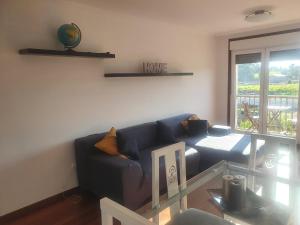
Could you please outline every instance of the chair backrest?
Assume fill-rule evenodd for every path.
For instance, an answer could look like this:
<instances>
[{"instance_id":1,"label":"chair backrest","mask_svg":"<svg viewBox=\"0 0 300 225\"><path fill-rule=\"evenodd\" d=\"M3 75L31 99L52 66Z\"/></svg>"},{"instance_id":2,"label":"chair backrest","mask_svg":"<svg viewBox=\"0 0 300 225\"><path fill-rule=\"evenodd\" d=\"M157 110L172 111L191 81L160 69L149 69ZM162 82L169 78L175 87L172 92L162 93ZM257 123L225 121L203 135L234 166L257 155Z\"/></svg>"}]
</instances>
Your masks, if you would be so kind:
<instances>
[{"instance_id":1,"label":"chair backrest","mask_svg":"<svg viewBox=\"0 0 300 225\"><path fill-rule=\"evenodd\" d=\"M164 158L166 175L167 183L167 192L168 198L171 198L180 193L178 192L186 189L186 175L185 152L185 142L181 142L175 144L164 147L154 151L152 151L152 207L156 209L159 205L160 190L159 187L159 160L161 157ZM181 210L187 210L187 202L186 197L181 199L181 200L170 207L171 218ZM179 154L179 164L180 186L178 183L178 178L176 158L176 152L180 153ZM159 222L159 216L154 217L154 222L158 224Z\"/></svg>"},{"instance_id":2,"label":"chair backrest","mask_svg":"<svg viewBox=\"0 0 300 225\"><path fill-rule=\"evenodd\" d=\"M155 224L138 214L123 206L113 201L108 198L104 198L100 200L100 204L102 225L113 225L113 218L115 218L121 222L121 224L128 225L155 225Z\"/></svg>"},{"instance_id":3,"label":"chair backrest","mask_svg":"<svg viewBox=\"0 0 300 225\"><path fill-rule=\"evenodd\" d=\"M245 115L246 114L250 113L249 112L249 104L246 102L242 102L243 107Z\"/></svg>"},{"instance_id":4,"label":"chair backrest","mask_svg":"<svg viewBox=\"0 0 300 225\"><path fill-rule=\"evenodd\" d=\"M249 104L247 102L243 102L242 105L243 105L244 113L245 117L249 119L250 118L252 118L252 114L250 110Z\"/></svg>"}]
</instances>

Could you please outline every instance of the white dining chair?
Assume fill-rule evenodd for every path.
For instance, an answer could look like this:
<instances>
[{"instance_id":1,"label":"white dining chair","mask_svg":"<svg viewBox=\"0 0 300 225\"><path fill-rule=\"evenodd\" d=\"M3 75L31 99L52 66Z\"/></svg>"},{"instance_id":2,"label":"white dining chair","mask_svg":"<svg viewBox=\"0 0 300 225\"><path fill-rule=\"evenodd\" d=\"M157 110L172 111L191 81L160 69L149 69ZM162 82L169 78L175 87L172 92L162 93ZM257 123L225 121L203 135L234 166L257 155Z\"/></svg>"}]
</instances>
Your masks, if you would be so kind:
<instances>
[{"instance_id":1,"label":"white dining chair","mask_svg":"<svg viewBox=\"0 0 300 225\"><path fill-rule=\"evenodd\" d=\"M152 208L155 208L159 206L160 190L159 178L160 174L160 168L159 164L160 158L163 158L165 166L166 179L167 187L167 194L169 199L173 197L186 189L186 176L185 143L180 141L179 143L173 144L159 149L152 152L151 157L152 155ZM181 202L174 203L170 208L170 214L171 218L181 210L187 210L187 201L186 196L179 201ZM176 152L180 153L179 154L179 166L180 186L178 183L178 176L176 160ZM158 215L154 217L154 222L159 223L159 217Z\"/></svg>"},{"instance_id":2,"label":"white dining chair","mask_svg":"<svg viewBox=\"0 0 300 225\"><path fill-rule=\"evenodd\" d=\"M113 225L113 218L117 219L122 225L159 225L156 223L152 222L144 217L129 209L105 197L100 200L101 218L101 225ZM189 209L179 214L175 215L175 217L166 225L226 225L233 225L233 224L220 218L205 212L194 209Z\"/></svg>"},{"instance_id":3,"label":"white dining chair","mask_svg":"<svg viewBox=\"0 0 300 225\"><path fill-rule=\"evenodd\" d=\"M184 195L179 197L180 200L170 206L170 220L167 225L212 225L233 225L231 223L218 217L200 210L191 208L187 210L187 197L184 193L187 187L186 180L186 169L185 146L185 142L181 142L174 144L152 151L152 209L159 207L160 193L159 181L160 171L159 164L160 158L164 158L164 164L166 175L167 191L167 195L168 199L173 197L182 193ZM179 158L179 183L178 180L178 174L176 156L177 151ZM159 216L157 213L153 220L155 224L159 224Z\"/></svg>"},{"instance_id":4,"label":"white dining chair","mask_svg":"<svg viewBox=\"0 0 300 225\"><path fill-rule=\"evenodd\" d=\"M101 217L102 225L113 225L113 218L114 218L120 221L122 225L155 225L155 224L151 222L144 217L125 207L113 201L108 198L102 198L100 201Z\"/></svg>"},{"instance_id":5,"label":"white dining chair","mask_svg":"<svg viewBox=\"0 0 300 225\"><path fill-rule=\"evenodd\" d=\"M182 142L167 146L152 152L152 209L159 207L160 194L159 189L159 159L163 156L165 163L165 167L167 183L167 192L168 198L171 198L178 194L186 189L185 143ZM185 196L170 206L170 220L166 225L233 225L233 224L214 215L195 209L187 209L187 198ZM113 218L119 220L122 225L159 225L159 216L154 216L153 221L148 220L144 217L107 198L100 199L100 204L102 221L102 225L113 225ZM176 159L176 152L179 152L179 169L180 185L178 182L178 177Z\"/></svg>"}]
</instances>

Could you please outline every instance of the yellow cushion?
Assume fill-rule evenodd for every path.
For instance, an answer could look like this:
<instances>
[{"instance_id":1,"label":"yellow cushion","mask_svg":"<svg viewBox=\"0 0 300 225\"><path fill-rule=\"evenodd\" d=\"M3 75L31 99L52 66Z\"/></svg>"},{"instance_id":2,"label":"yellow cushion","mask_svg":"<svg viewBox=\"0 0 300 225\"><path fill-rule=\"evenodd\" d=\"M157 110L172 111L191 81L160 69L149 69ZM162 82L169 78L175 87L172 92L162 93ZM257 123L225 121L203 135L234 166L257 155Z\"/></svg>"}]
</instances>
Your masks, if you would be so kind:
<instances>
[{"instance_id":1,"label":"yellow cushion","mask_svg":"<svg viewBox=\"0 0 300 225\"><path fill-rule=\"evenodd\" d=\"M105 137L95 144L95 147L100 150L110 155L120 155L117 143L116 129L113 127L112 127L109 132L105 135Z\"/></svg>"}]
</instances>

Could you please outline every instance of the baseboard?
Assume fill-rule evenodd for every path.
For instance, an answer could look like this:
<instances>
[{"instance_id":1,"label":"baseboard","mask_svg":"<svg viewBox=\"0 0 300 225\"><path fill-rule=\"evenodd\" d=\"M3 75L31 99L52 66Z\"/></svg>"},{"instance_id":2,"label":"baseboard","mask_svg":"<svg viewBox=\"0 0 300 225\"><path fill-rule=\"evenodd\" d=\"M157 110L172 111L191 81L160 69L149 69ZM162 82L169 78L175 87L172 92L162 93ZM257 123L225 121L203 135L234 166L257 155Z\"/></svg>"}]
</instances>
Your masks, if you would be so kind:
<instances>
[{"instance_id":1,"label":"baseboard","mask_svg":"<svg viewBox=\"0 0 300 225\"><path fill-rule=\"evenodd\" d=\"M80 192L79 186L74 188L70 189L63 192L50 197L32 204L30 205L15 211L2 216L0 216L0 224L3 224L23 216L29 213L48 206L49 205L54 203L64 198Z\"/></svg>"}]
</instances>

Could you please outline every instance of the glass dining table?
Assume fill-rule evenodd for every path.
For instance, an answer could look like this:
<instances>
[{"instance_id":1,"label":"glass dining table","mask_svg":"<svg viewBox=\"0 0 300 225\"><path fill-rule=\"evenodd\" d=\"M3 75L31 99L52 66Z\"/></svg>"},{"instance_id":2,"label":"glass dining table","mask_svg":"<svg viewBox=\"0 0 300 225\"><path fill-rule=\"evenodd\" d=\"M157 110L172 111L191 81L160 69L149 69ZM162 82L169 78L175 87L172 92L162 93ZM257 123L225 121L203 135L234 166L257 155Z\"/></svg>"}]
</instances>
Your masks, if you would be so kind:
<instances>
[{"instance_id":1,"label":"glass dining table","mask_svg":"<svg viewBox=\"0 0 300 225\"><path fill-rule=\"evenodd\" d=\"M221 161L208 169L186 181L186 188L179 191L179 193L171 198L168 198L167 194L161 195L159 205L152 206L149 202L135 212L152 221L154 217L159 218L159 224L167 224L172 218L170 211L171 206L183 200L187 201L187 208L195 208L212 214L225 219L235 224L244 225L300 225L300 180L296 177L286 177L278 175L274 168L267 164L255 169L250 169L245 165L225 161ZM236 211L230 210L224 205L222 188L224 175L241 175L246 178L247 190L247 196L251 196L250 200L252 203L243 209Z\"/></svg>"}]
</instances>

